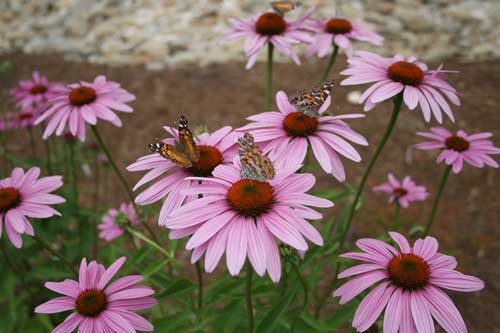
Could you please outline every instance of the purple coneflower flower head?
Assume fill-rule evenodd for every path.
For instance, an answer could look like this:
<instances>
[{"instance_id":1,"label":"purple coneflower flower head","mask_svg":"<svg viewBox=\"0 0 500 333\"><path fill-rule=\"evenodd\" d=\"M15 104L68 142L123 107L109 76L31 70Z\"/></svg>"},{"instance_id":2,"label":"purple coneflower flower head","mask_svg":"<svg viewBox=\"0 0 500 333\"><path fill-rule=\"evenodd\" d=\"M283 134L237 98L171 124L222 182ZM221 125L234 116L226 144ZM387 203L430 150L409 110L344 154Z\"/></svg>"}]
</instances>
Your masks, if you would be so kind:
<instances>
[{"instance_id":1,"label":"purple coneflower flower head","mask_svg":"<svg viewBox=\"0 0 500 333\"><path fill-rule=\"evenodd\" d=\"M36 307L34 312L50 314L68 311L74 311L60 324L51 333L71 333L79 326L78 332L120 332L153 331L154 327L150 322L132 311L142 310L150 308L158 303L152 296L155 291L149 287L137 285L144 277L140 275L131 275L122 277L109 284L113 277L123 265L127 258L121 257L106 269L102 264L92 261L88 264L85 258L81 261L79 272L79 281L68 279L61 282L46 282L45 287L62 295Z\"/></svg>"},{"instance_id":2,"label":"purple coneflower flower head","mask_svg":"<svg viewBox=\"0 0 500 333\"><path fill-rule=\"evenodd\" d=\"M49 108L36 120L35 124L38 124L47 119L47 124L43 136L46 139L55 132L58 136L62 134L67 126L71 134L78 137L81 142L85 141L86 133L86 123L96 125L98 119L106 120L119 127L123 124L114 111L118 111L130 113L134 110L126 103L134 100L136 97L120 87L118 83L111 81L107 81L105 76L102 75L95 78L92 83L82 81L78 83L71 84L58 90L57 95L49 100Z\"/></svg>"},{"instance_id":3,"label":"purple coneflower flower head","mask_svg":"<svg viewBox=\"0 0 500 333\"><path fill-rule=\"evenodd\" d=\"M34 125L35 122L40 113L37 109L31 109L25 108L27 109L14 113L10 113L8 118L9 120L8 128L14 128L19 129Z\"/></svg>"},{"instance_id":4,"label":"purple coneflower flower head","mask_svg":"<svg viewBox=\"0 0 500 333\"><path fill-rule=\"evenodd\" d=\"M353 85L371 83L375 83L365 91L360 98L360 103L365 103L363 111L369 111L382 102L402 93L404 103L411 111L420 105L425 121L429 122L432 114L438 123L442 123L442 111L454 122L454 117L448 102L443 96L447 97L454 105L460 105L457 91L446 82L446 71L440 66L435 70L428 70L428 66L412 57L406 60L403 56L397 55L392 58L386 58L370 52L362 51L357 51L352 58L348 59L349 67L340 73L349 77L341 82L341 85Z\"/></svg>"},{"instance_id":5,"label":"purple coneflower flower head","mask_svg":"<svg viewBox=\"0 0 500 333\"><path fill-rule=\"evenodd\" d=\"M118 209L113 208L108 210L108 212L104 215L102 219L102 223L98 225L99 233L99 237L107 241L110 241L116 238L121 236L125 231L124 227L128 226L132 226L138 224L142 222L141 218L138 216L132 203L122 203Z\"/></svg>"},{"instance_id":6,"label":"purple coneflower flower head","mask_svg":"<svg viewBox=\"0 0 500 333\"><path fill-rule=\"evenodd\" d=\"M388 182L374 187L372 191L385 193L389 195L389 200L390 204L395 202L404 208L408 207L410 202L423 201L427 198L429 194L424 186L418 186L409 176L405 176L402 182L397 180L392 173L388 173Z\"/></svg>"},{"instance_id":7,"label":"purple coneflower flower head","mask_svg":"<svg viewBox=\"0 0 500 333\"><path fill-rule=\"evenodd\" d=\"M159 225L165 226L166 219L172 210L193 199L193 198L181 192L184 190L198 185L198 181L183 181L186 177L193 176L197 176L210 177L214 169L219 165L230 164L234 156L236 148L236 138L231 127L226 126L210 134L204 133L195 137L195 142L200 153L198 161L194 162L191 168L182 168L157 153L147 155L140 158L134 163L126 168L130 171L140 171L149 170L139 181L134 187L134 190L151 181L155 181L149 187L136 197L135 202L140 205L149 205L166 197L161 209L159 217ZM175 144L178 140L178 130L172 127L167 126L163 128L173 137L162 141L168 144ZM169 235L175 237L175 232Z\"/></svg>"},{"instance_id":8,"label":"purple coneflower flower head","mask_svg":"<svg viewBox=\"0 0 500 333\"><path fill-rule=\"evenodd\" d=\"M367 294L359 305L355 313L352 325L360 332L367 330L378 318L385 308L383 332L387 333L408 332L435 333L434 320L448 333L467 332L466 326L458 310L448 295L441 288L464 292L478 291L484 288L483 281L475 277L463 274L455 270L457 263L455 258L438 252L438 243L436 239L428 236L423 239L418 239L411 248L405 237L396 232L389 232L390 236L398 246L399 250L384 242L376 239L360 239L355 243L363 252L355 252L345 253L341 257L366 262L347 269L339 274L338 278L354 277L336 290L333 294L334 297L341 297L340 304L345 304L373 285L379 284Z\"/></svg>"},{"instance_id":9,"label":"purple coneflower flower head","mask_svg":"<svg viewBox=\"0 0 500 333\"><path fill-rule=\"evenodd\" d=\"M233 18L228 19L232 28L224 37L224 41L229 41L241 38L245 38L245 43L244 50L248 60L246 65L246 69L250 69L256 62L259 51L268 43L272 43L279 52L291 58L295 63L300 64L298 56L292 48L293 44L304 43L309 43L313 41L310 35L311 31L308 20L314 9L313 7L298 19L294 21L285 19L284 17L273 11L262 14L257 14L249 19Z\"/></svg>"},{"instance_id":10,"label":"purple coneflower flower head","mask_svg":"<svg viewBox=\"0 0 500 333\"><path fill-rule=\"evenodd\" d=\"M281 266L278 246L281 242L299 251L306 251L309 247L304 237L320 247L324 244L320 234L307 220L321 219L322 215L309 207L330 207L334 204L328 200L306 194L314 185L315 177L311 174L295 174L300 165L289 168L268 169L271 179L259 178L248 178L243 174L251 174L255 163L243 168L237 158L233 165L220 165L213 172L213 178L192 177L187 179L202 182L199 186L186 190L185 194L202 194L203 197L188 203L172 212L166 220L165 226L183 236L191 236L185 248L193 251L191 262L195 262L205 255L205 270L212 273L225 252L226 264L231 275L238 275L244 264L247 257L257 274L263 276L267 270L272 282L279 282L281 274ZM266 162L257 164L269 167L270 161Z\"/></svg>"},{"instance_id":11,"label":"purple coneflower flower head","mask_svg":"<svg viewBox=\"0 0 500 333\"><path fill-rule=\"evenodd\" d=\"M39 178L41 170L37 167L33 167L26 172L21 168L14 168L10 177L0 180L0 237L2 232L2 226L5 226L5 230L9 239L14 246L18 248L22 248L22 240L21 235L25 233L34 237L34 230L27 218L34 218L38 219L47 218L61 214L50 206L62 203L66 200L58 195L50 194L63 185L62 176L52 176Z\"/></svg>"},{"instance_id":12,"label":"purple coneflower flower head","mask_svg":"<svg viewBox=\"0 0 500 333\"><path fill-rule=\"evenodd\" d=\"M313 153L323 170L332 175L339 181L344 181L346 177L344 167L339 155L356 162L361 162L361 156L347 140L364 146L369 145L364 137L352 129L344 120L354 118L363 118L364 114L349 114L334 116L327 116L323 115L330 105L331 97L327 98L318 112L318 117L310 116L299 110L290 102L286 93L281 91L276 94L276 101L279 112L264 112L247 118L251 123L237 130L251 133L259 145L265 153L270 153L271 158L277 162L277 166L285 167L302 164L306 156L310 144Z\"/></svg>"},{"instance_id":13,"label":"purple coneflower flower head","mask_svg":"<svg viewBox=\"0 0 500 333\"><path fill-rule=\"evenodd\" d=\"M47 77L41 76L36 70L32 74L32 80L22 80L19 82L17 87L13 88L10 92L14 99L17 106L23 111L30 111L41 112L46 108L48 100L57 95L57 91L61 88L61 84L48 81Z\"/></svg>"},{"instance_id":14,"label":"purple coneflower flower head","mask_svg":"<svg viewBox=\"0 0 500 333\"><path fill-rule=\"evenodd\" d=\"M489 132L484 132L468 135L463 130L459 130L454 134L442 127L431 128L431 132L417 132L417 135L433 140L431 141L423 142L415 145L416 148L423 150L439 150L441 151L437 158L437 163L443 162L448 165L451 165L454 173L459 173L462 169L464 161L475 167L482 168L486 165L497 169L499 165L490 155L500 154L500 148L494 146L491 140L487 140L493 135Z\"/></svg>"},{"instance_id":15,"label":"purple coneflower flower head","mask_svg":"<svg viewBox=\"0 0 500 333\"><path fill-rule=\"evenodd\" d=\"M315 31L314 40L309 46L305 55L309 57L316 54L321 58L327 55L333 45L337 45L339 48L344 49L347 56L351 58L353 51L351 40L365 41L377 46L381 46L383 44L384 38L374 32L367 30L360 25L343 18L331 18L333 19L321 20L310 20L312 21L311 25Z\"/></svg>"}]
</instances>

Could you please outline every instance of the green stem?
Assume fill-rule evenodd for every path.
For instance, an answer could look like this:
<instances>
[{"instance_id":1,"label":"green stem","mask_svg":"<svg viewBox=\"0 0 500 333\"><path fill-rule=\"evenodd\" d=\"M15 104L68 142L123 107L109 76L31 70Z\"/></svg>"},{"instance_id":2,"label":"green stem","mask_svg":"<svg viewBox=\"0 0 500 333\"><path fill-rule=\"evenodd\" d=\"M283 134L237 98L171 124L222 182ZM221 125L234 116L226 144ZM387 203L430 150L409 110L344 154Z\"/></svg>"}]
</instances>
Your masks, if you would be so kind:
<instances>
[{"instance_id":1,"label":"green stem","mask_svg":"<svg viewBox=\"0 0 500 333\"><path fill-rule=\"evenodd\" d=\"M125 227L126 231L132 235L142 240L149 245L155 249L167 258L167 259L172 260L172 255L170 254L156 242L154 240L150 239L146 236L138 231L131 228L127 226L128 227Z\"/></svg>"},{"instance_id":2,"label":"green stem","mask_svg":"<svg viewBox=\"0 0 500 333\"><path fill-rule=\"evenodd\" d=\"M33 127L31 126L27 126L27 128L29 139L30 144L31 148L32 158L36 158L36 153L35 142L33 132Z\"/></svg>"},{"instance_id":3,"label":"green stem","mask_svg":"<svg viewBox=\"0 0 500 333\"><path fill-rule=\"evenodd\" d=\"M435 217L437 213L439 203L448 177L452 169L452 165L448 166L447 166L442 177L437 194L432 207L431 214L428 221L423 233L423 237L427 236L433 224Z\"/></svg>"},{"instance_id":4,"label":"green stem","mask_svg":"<svg viewBox=\"0 0 500 333\"><path fill-rule=\"evenodd\" d=\"M200 319L201 319L203 306L203 283L202 268L199 260L198 260L195 265L197 274L198 284L198 307Z\"/></svg>"},{"instance_id":5,"label":"green stem","mask_svg":"<svg viewBox=\"0 0 500 333\"><path fill-rule=\"evenodd\" d=\"M322 76L320 84L321 84L327 79L330 74L332 68L336 60L337 55L338 55L339 48L334 42L333 46L334 46L333 52L331 54L329 61L325 70Z\"/></svg>"},{"instance_id":6,"label":"green stem","mask_svg":"<svg viewBox=\"0 0 500 333\"><path fill-rule=\"evenodd\" d=\"M400 212L400 206L396 201L394 211L391 221L391 231L395 231L398 229L398 225Z\"/></svg>"},{"instance_id":7,"label":"green stem","mask_svg":"<svg viewBox=\"0 0 500 333\"><path fill-rule=\"evenodd\" d=\"M48 140L47 138L47 140L43 140L45 148L46 158L46 163L49 174L53 174L52 164L51 151L50 144Z\"/></svg>"},{"instance_id":8,"label":"green stem","mask_svg":"<svg viewBox=\"0 0 500 333\"><path fill-rule=\"evenodd\" d=\"M51 254L56 257L69 269L77 276L78 276L78 272L77 271L70 262L50 247L45 241L38 237L38 236L35 235L31 237L38 243L38 244L44 248Z\"/></svg>"},{"instance_id":9,"label":"green stem","mask_svg":"<svg viewBox=\"0 0 500 333\"><path fill-rule=\"evenodd\" d=\"M295 263L292 263L292 267L296 274L299 281L303 288L304 294L304 298L301 306L299 311L297 315L293 321L291 327L291 332L293 332L296 324L297 320L305 309L306 309L308 301L308 288L307 283L304 279L298 267Z\"/></svg>"},{"instance_id":10,"label":"green stem","mask_svg":"<svg viewBox=\"0 0 500 333\"><path fill-rule=\"evenodd\" d=\"M272 93L272 87L273 65L273 57L274 45L270 42L268 42L268 48L267 69L267 74L266 72L267 79L266 94L265 107L265 111L270 111L271 107Z\"/></svg>"},{"instance_id":11,"label":"green stem","mask_svg":"<svg viewBox=\"0 0 500 333\"><path fill-rule=\"evenodd\" d=\"M248 330L246 330L250 333L254 333L254 317L252 301L252 268L250 264L247 264L246 285L245 292L246 290L246 306L248 321Z\"/></svg>"},{"instance_id":12,"label":"green stem","mask_svg":"<svg viewBox=\"0 0 500 333\"><path fill-rule=\"evenodd\" d=\"M100 177L99 163L97 157L98 156L94 156L94 169L95 173L94 177L95 181L94 196L94 211L98 213L99 207L99 199L100 179L99 175ZM97 227L99 223L97 219L96 220L94 227L94 237L93 256L96 260L97 259L99 250L99 238L98 234L99 232Z\"/></svg>"},{"instance_id":13,"label":"green stem","mask_svg":"<svg viewBox=\"0 0 500 333\"><path fill-rule=\"evenodd\" d=\"M394 98L394 106L390 121L380 142L362 177L359 187L357 189L354 201L350 207L346 225L342 235L340 236L339 245L339 249L342 249L345 240L352 222L353 216L361 196L368 177L393 130L402 106L403 98L402 92ZM335 265L333 278L329 286L318 303L315 312L316 319L318 318L322 307L333 290L337 281L337 277L340 270L340 263L337 262Z\"/></svg>"},{"instance_id":14,"label":"green stem","mask_svg":"<svg viewBox=\"0 0 500 333\"><path fill-rule=\"evenodd\" d=\"M75 155L75 149L74 145L77 144L74 142L68 142L69 151L70 165L69 167L70 169L72 188L73 195L75 208L75 211L78 212L78 202L79 202L78 198L79 196L77 184L78 181L77 176L77 171Z\"/></svg>"}]
</instances>

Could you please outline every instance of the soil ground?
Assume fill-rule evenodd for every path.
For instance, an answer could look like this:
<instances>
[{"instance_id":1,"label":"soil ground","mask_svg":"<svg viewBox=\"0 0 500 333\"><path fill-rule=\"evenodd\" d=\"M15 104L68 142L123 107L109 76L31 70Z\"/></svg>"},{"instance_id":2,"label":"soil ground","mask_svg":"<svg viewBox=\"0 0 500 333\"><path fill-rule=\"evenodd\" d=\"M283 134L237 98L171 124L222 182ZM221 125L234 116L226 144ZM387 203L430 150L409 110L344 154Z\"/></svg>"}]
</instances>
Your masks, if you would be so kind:
<instances>
[{"instance_id":1,"label":"soil ground","mask_svg":"<svg viewBox=\"0 0 500 333\"><path fill-rule=\"evenodd\" d=\"M186 115L194 126L205 125L212 131L223 125L240 126L245 124L245 117L263 111L265 64L259 63L251 71L245 71L243 63L218 64L203 68L191 67L151 72L140 66L112 67L83 63L65 62L60 55L16 55L0 56L0 61L9 60L15 62L16 68L11 78L2 84L2 98L6 97L6 89L19 79L27 78L33 70L38 70L52 80L70 82L93 79L97 74L104 74L110 79L118 82L137 96L134 114L121 116L124 125L120 129L104 123L100 127L121 169L147 153L146 146L157 137L165 137L162 126L172 124L182 114ZM466 166L461 173L450 177L441 202L437 220L432 234L440 240L440 250L458 257L460 271L480 277L486 282L486 289L473 294L451 293L471 332L500 332L500 245L498 241L500 234L500 171L491 168L481 169ZM435 165L435 154L413 150L411 146L420 140L415 135L416 130L426 130L432 125L425 123L419 110L409 112L406 108L401 114L394 134L387 145L367 185L367 189L386 180L387 172L393 172L399 177L410 174L417 183L426 185L431 194L429 202L415 204L400 215L406 228L415 223L424 223L430 211L431 202L437 190L437 184L443 171L443 165ZM495 145L500 146L500 96L498 88L500 81L500 60L477 63L446 62L446 69L458 69L461 74L451 74L450 81L462 94L462 107L453 109L457 120L455 125L446 119L445 126L451 129L463 128L468 132L493 131ZM366 190L366 207L356 216L350 240L377 235L384 231L378 221L388 220L392 212L384 197ZM317 61L298 66L288 63L275 65L274 88L289 92L316 84L326 63ZM367 114L367 118L350 121L351 126L366 136L371 145L359 150L365 161L369 159L389 119L391 103L386 103ZM362 112L360 106L347 103L346 96L353 88L336 85L334 89L334 109L337 114ZM348 182L358 183L365 163L358 164L345 160ZM15 134L10 143L9 148L22 154L27 148L27 137ZM117 204L125 199L117 180L113 179L109 204ZM318 183L324 188L341 186L334 178L318 173ZM126 173L128 182L133 185L142 174ZM345 60L340 60L335 67L335 73L346 67ZM332 208L333 215L340 211L341 204ZM341 79L340 75L332 75L338 83Z\"/></svg>"}]
</instances>

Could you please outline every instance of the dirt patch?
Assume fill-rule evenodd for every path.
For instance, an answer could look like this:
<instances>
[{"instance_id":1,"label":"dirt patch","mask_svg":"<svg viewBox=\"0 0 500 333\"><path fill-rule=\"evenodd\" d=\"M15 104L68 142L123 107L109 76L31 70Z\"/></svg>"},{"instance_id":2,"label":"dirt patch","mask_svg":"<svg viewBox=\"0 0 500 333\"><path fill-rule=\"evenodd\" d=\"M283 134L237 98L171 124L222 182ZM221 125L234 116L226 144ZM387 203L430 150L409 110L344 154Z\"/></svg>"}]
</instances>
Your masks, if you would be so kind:
<instances>
[{"instance_id":1,"label":"dirt patch","mask_svg":"<svg viewBox=\"0 0 500 333\"><path fill-rule=\"evenodd\" d=\"M2 84L1 98L6 98L6 91L16 80L29 77L32 70L38 70L50 79L63 81L90 80L99 74L104 74L110 79L122 83L125 88L137 95L134 114L122 116L123 128L117 128L107 124L100 126L104 136L122 169L147 152L147 145L157 137L165 137L162 126L173 123L182 114L188 116L193 126L206 125L212 131L223 125L242 126L246 117L264 110L264 65L260 63L250 71L245 71L243 62L212 65L205 68L189 68L165 70L156 72L147 71L141 66L111 67L82 63L64 62L59 55L40 56L16 54L0 58L15 62L16 69L12 78ZM499 269L500 205L500 173L493 168L477 169L466 166L461 174L451 176L445 190L436 225L432 233L440 240L441 250L458 258L460 271L480 277L486 282L486 288L479 293L469 294L455 293L453 297L464 317L471 332L500 332L500 273ZM480 63L446 62L446 68L459 70L461 74L451 75L450 81L462 94L462 107L454 108L457 124L445 120L445 126L451 129L463 128L468 132L493 131L495 144L500 146L500 97L499 92L500 60ZM404 110L400 116L395 133L388 144L368 184L368 188L385 181L387 172L392 171L400 177L406 174L411 175L417 183L426 185L433 196L437 190L437 183L443 170L443 165L435 166L435 155L410 148L419 140L415 135L416 130L426 130L431 126L424 122L419 110L412 111ZM325 65L323 62L307 62L300 67L292 64L276 64L275 69L275 88L290 92L316 83ZM355 219L351 239L379 234L383 230L378 221L388 219L391 213L386 204L386 198L367 190L366 195L366 207ZM389 119L390 105L386 103L367 114L367 118L349 122L353 127L368 138L371 147L358 149L365 160L369 158ZM361 112L361 107L346 102L346 95L353 89L337 85L334 89L334 109L339 114ZM424 222L430 211L430 202L416 204L402 212L401 218L406 225ZM345 161L348 182L358 183L364 165ZM10 143L10 149L22 154L27 150L25 133L15 134ZM114 178L109 204L116 204L126 199L118 183ZM340 187L339 183L333 178L317 173L322 187ZM135 183L142 174L126 173L129 184ZM346 66L343 60L336 65L335 73ZM341 204L331 209L335 213L340 211ZM340 82L341 76L334 75L335 82Z\"/></svg>"}]
</instances>

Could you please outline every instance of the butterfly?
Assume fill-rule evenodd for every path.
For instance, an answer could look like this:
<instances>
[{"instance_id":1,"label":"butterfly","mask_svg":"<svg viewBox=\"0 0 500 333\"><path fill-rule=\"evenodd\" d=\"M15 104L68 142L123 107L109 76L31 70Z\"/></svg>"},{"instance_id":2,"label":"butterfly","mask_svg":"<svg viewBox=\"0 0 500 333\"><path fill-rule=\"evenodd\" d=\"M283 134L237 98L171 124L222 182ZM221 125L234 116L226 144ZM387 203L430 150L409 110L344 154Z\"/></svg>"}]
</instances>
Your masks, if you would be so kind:
<instances>
[{"instance_id":1,"label":"butterfly","mask_svg":"<svg viewBox=\"0 0 500 333\"><path fill-rule=\"evenodd\" d=\"M272 1L271 3L271 7L282 16L288 12L295 9L301 5L301 3L297 1Z\"/></svg>"},{"instance_id":2,"label":"butterfly","mask_svg":"<svg viewBox=\"0 0 500 333\"><path fill-rule=\"evenodd\" d=\"M333 80L327 80L319 86L312 89L306 89L300 90L290 97L289 101L308 116L319 117L318 111L326 100L331 94L333 88L334 82Z\"/></svg>"},{"instance_id":3,"label":"butterfly","mask_svg":"<svg viewBox=\"0 0 500 333\"><path fill-rule=\"evenodd\" d=\"M267 156L264 156L257 146L252 135L246 132L243 137L238 138L239 147L238 148L241 164L241 169L240 174L241 178L262 181L270 180L274 178L275 172L273 164Z\"/></svg>"},{"instance_id":4,"label":"butterfly","mask_svg":"<svg viewBox=\"0 0 500 333\"><path fill-rule=\"evenodd\" d=\"M179 122L178 130L179 134L179 141L172 145L159 142L151 144L149 146L150 151L154 153L158 153L163 157L170 160L182 168L188 168L192 166L192 163L198 161L199 157L199 151L194 140L193 135L188 126L188 122L187 117L181 116Z\"/></svg>"}]
</instances>

